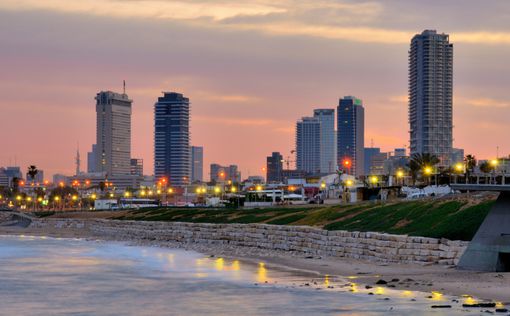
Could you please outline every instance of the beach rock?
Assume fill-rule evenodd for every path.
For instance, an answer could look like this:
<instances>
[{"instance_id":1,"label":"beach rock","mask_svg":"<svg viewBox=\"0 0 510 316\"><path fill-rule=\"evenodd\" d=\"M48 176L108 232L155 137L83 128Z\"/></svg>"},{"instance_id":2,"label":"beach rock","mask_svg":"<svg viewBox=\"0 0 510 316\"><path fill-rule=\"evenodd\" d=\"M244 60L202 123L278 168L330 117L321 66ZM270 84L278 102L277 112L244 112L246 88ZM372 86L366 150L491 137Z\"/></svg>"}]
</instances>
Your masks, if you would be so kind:
<instances>
[{"instance_id":1,"label":"beach rock","mask_svg":"<svg viewBox=\"0 0 510 316\"><path fill-rule=\"evenodd\" d=\"M382 279L378 280L375 284L380 285L384 285L388 283L388 282Z\"/></svg>"},{"instance_id":2,"label":"beach rock","mask_svg":"<svg viewBox=\"0 0 510 316\"><path fill-rule=\"evenodd\" d=\"M431 308L452 308L452 306L450 305L432 305Z\"/></svg>"}]
</instances>

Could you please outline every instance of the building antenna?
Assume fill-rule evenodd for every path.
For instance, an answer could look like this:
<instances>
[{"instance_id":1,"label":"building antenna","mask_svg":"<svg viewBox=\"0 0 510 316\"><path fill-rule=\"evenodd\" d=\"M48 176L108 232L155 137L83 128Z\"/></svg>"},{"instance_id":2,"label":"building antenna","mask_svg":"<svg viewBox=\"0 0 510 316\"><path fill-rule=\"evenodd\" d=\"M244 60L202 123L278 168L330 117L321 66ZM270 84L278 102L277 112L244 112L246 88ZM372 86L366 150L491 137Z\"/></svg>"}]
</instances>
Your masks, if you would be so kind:
<instances>
[{"instance_id":1,"label":"building antenna","mask_svg":"<svg viewBox=\"0 0 510 316\"><path fill-rule=\"evenodd\" d=\"M123 82L123 94L126 94L126 83L124 79Z\"/></svg>"},{"instance_id":2,"label":"building antenna","mask_svg":"<svg viewBox=\"0 0 510 316\"><path fill-rule=\"evenodd\" d=\"M372 137L371 142L371 148L374 148L374 142Z\"/></svg>"}]
</instances>

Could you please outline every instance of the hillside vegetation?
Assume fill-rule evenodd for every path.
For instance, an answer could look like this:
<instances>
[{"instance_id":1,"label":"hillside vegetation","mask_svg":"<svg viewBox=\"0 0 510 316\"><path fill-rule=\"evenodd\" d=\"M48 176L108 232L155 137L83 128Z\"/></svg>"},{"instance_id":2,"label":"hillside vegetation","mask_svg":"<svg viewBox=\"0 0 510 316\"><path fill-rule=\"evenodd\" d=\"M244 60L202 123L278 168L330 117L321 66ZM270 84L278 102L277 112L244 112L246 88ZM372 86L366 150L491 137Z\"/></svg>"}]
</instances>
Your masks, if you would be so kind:
<instances>
[{"instance_id":1,"label":"hillside vegetation","mask_svg":"<svg viewBox=\"0 0 510 316\"><path fill-rule=\"evenodd\" d=\"M487 214L494 201L484 201L477 204L473 204L461 200L407 201L382 204L378 203L365 203L353 205L286 207L242 210L202 208L162 208L147 210L130 211L114 218L127 220L170 221L210 223L259 223L283 225L307 225L331 230L372 231L430 237L466 240L470 240L473 236Z\"/></svg>"}]
</instances>

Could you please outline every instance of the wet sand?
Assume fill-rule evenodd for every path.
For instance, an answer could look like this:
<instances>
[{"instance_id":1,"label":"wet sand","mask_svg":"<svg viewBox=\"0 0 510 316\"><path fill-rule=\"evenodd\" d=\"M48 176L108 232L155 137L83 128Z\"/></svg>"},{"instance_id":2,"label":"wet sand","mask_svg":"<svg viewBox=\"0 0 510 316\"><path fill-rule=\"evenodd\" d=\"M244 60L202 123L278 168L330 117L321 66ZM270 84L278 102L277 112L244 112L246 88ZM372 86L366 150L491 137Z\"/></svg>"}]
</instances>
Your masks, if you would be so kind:
<instances>
[{"instance_id":1,"label":"wet sand","mask_svg":"<svg viewBox=\"0 0 510 316\"><path fill-rule=\"evenodd\" d=\"M374 286L377 281L382 280L390 282L383 286L398 290L404 290L428 292L439 292L448 295L458 296L469 295L481 300L487 300L510 303L510 273L484 273L469 271L459 271L452 267L447 267L439 265L430 265L426 266L402 264L386 264L356 260L347 258L315 258L291 256L287 256L279 252L275 252L244 248L231 248L218 246L190 245L184 245L170 242L166 243L130 240L118 240L110 237L100 236L83 229L59 228L26 228L10 226L0 226L0 235L26 235L68 238L76 238L123 241L138 245L188 249L197 251L210 256L219 256L256 263L261 261L274 268L291 269L299 273L345 277L358 284Z\"/></svg>"}]
</instances>

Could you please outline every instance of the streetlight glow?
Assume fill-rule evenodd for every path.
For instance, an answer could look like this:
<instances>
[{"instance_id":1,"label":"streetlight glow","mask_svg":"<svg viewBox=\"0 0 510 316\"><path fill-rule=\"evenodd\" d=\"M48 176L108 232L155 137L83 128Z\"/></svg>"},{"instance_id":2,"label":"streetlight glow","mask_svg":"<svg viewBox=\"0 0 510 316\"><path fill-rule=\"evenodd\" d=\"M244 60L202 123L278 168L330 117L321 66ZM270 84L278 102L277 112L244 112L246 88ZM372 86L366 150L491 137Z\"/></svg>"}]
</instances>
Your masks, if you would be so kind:
<instances>
[{"instance_id":1,"label":"streetlight glow","mask_svg":"<svg viewBox=\"0 0 510 316\"><path fill-rule=\"evenodd\" d=\"M372 176L370 177L370 181L373 185L374 184L378 183L378 179L377 176Z\"/></svg>"},{"instance_id":2,"label":"streetlight glow","mask_svg":"<svg viewBox=\"0 0 510 316\"><path fill-rule=\"evenodd\" d=\"M402 170L398 170L396 174L398 178L400 178L404 177L404 172Z\"/></svg>"},{"instance_id":3,"label":"streetlight glow","mask_svg":"<svg viewBox=\"0 0 510 316\"><path fill-rule=\"evenodd\" d=\"M455 170L458 172L462 172L464 168L463 164L461 163L457 163L455 166Z\"/></svg>"},{"instance_id":4,"label":"streetlight glow","mask_svg":"<svg viewBox=\"0 0 510 316\"><path fill-rule=\"evenodd\" d=\"M231 192L235 193L237 191L236 187L232 187L231 190Z\"/></svg>"},{"instance_id":5,"label":"streetlight glow","mask_svg":"<svg viewBox=\"0 0 510 316\"><path fill-rule=\"evenodd\" d=\"M424 172L427 176L428 175L432 174L433 171L432 168L427 166L427 167L424 168Z\"/></svg>"}]
</instances>

